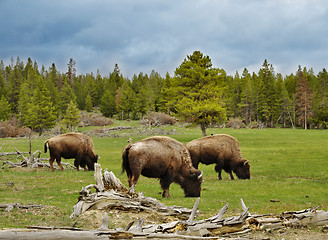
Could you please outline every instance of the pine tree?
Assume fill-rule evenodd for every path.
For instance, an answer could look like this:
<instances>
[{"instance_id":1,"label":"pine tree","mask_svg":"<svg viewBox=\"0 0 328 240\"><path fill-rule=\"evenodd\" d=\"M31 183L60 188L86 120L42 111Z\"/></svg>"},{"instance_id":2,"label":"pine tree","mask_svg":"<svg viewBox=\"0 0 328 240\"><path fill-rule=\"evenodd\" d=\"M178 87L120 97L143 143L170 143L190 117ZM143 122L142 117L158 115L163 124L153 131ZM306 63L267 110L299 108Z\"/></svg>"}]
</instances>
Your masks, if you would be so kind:
<instances>
[{"instance_id":1,"label":"pine tree","mask_svg":"<svg viewBox=\"0 0 328 240\"><path fill-rule=\"evenodd\" d=\"M120 114L120 117L121 119L130 118L130 113L134 111L135 107L136 99L136 95L131 86L129 81L125 81L123 84L121 89L120 90L117 95L116 106L117 109Z\"/></svg>"},{"instance_id":2,"label":"pine tree","mask_svg":"<svg viewBox=\"0 0 328 240\"><path fill-rule=\"evenodd\" d=\"M76 61L72 58L70 58L68 65L67 63L68 67L68 72L66 74L68 78L70 86L72 86L74 82L74 79L76 75L76 68L75 70Z\"/></svg>"},{"instance_id":3,"label":"pine tree","mask_svg":"<svg viewBox=\"0 0 328 240\"><path fill-rule=\"evenodd\" d=\"M253 96L252 94L253 88L251 76L246 68L245 68L242 75L241 80L243 87L243 89L241 94L241 98L240 107L242 114L244 120L245 120L247 126L252 120L253 114L253 103L254 101L252 97Z\"/></svg>"},{"instance_id":4,"label":"pine tree","mask_svg":"<svg viewBox=\"0 0 328 240\"><path fill-rule=\"evenodd\" d=\"M78 108L77 108L75 103L71 100L67 108L66 113L63 118L63 122L69 130L73 131L73 127L77 126L79 122L79 112Z\"/></svg>"},{"instance_id":5,"label":"pine tree","mask_svg":"<svg viewBox=\"0 0 328 240\"><path fill-rule=\"evenodd\" d=\"M11 112L11 108L9 103L7 99L3 94L0 99L0 120L8 120L10 116Z\"/></svg>"},{"instance_id":6,"label":"pine tree","mask_svg":"<svg viewBox=\"0 0 328 240\"><path fill-rule=\"evenodd\" d=\"M211 60L208 56L204 56L200 51L196 51L191 55L189 55L175 71L175 76L172 80L170 89L169 90L171 99L168 100L168 104L174 106L174 111L186 121L191 122L200 126L204 136L206 136L206 128L211 124L224 122L226 118L226 110L221 99L223 94L224 86L225 72L219 69L213 68Z\"/></svg>"},{"instance_id":7,"label":"pine tree","mask_svg":"<svg viewBox=\"0 0 328 240\"><path fill-rule=\"evenodd\" d=\"M85 108L87 112L91 112L92 110L93 105L92 103L92 99L90 95L91 94L87 94L86 98L85 99Z\"/></svg>"},{"instance_id":8,"label":"pine tree","mask_svg":"<svg viewBox=\"0 0 328 240\"><path fill-rule=\"evenodd\" d=\"M11 106L14 113L17 113L18 111L19 92L20 92L21 85L24 81L23 75L22 75L24 67L22 61L21 63L18 57L17 62L12 71L10 71L8 87L8 100Z\"/></svg>"},{"instance_id":9,"label":"pine tree","mask_svg":"<svg viewBox=\"0 0 328 240\"><path fill-rule=\"evenodd\" d=\"M103 96L101 100L100 107L100 111L103 115L103 116L107 117L111 117L116 113L116 109L115 98L109 90L107 90Z\"/></svg>"},{"instance_id":10,"label":"pine tree","mask_svg":"<svg viewBox=\"0 0 328 240\"><path fill-rule=\"evenodd\" d=\"M73 91L73 90L69 84L68 83L67 79L66 78L64 84L59 94L59 98L58 102L60 111L63 115L65 113L68 106L71 101L76 102L76 96Z\"/></svg>"},{"instance_id":11,"label":"pine tree","mask_svg":"<svg viewBox=\"0 0 328 240\"><path fill-rule=\"evenodd\" d=\"M45 86L45 82L40 76L37 81L37 85L32 98L27 114L26 122L28 127L30 127L35 131L39 132L40 137L44 130L53 127L55 124L56 117L55 113L55 109L52 104L48 89Z\"/></svg>"},{"instance_id":12,"label":"pine tree","mask_svg":"<svg viewBox=\"0 0 328 240\"><path fill-rule=\"evenodd\" d=\"M315 92L313 101L314 103L314 112L313 110L314 117L313 115L314 121L315 121L317 126L321 128L328 128L328 73L326 69L325 68L320 72L319 72L314 85L314 92Z\"/></svg>"},{"instance_id":13,"label":"pine tree","mask_svg":"<svg viewBox=\"0 0 328 240\"><path fill-rule=\"evenodd\" d=\"M259 99L258 113L261 121L265 122L265 125L268 126L273 127L274 117L274 113L277 107L277 99L275 85L275 77L273 67L272 65L268 63L266 59L265 60L259 72L259 93L258 91Z\"/></svg>"},{"instance_id":14,"label":"pine tree","mask_svg":"<svg viewBox=\"0 0 328 240\"><path fill-rule=\"evenodd\" d=\"M312 116L312 100L313 96L311 88L309 87L309 83L302 71L301 67L300 65L297 74L297 82L295 98L296 102L296 110L297 120L299 124L300 125L305 129L307 129L307 126L309 122L309 120Z\"/></svg>"},{"instance_id":15,"label":"pine tree","mask_svg":"<svg viewBox=\"0 0 328 240\"><path fill-rule=\"evenodd\" d=\"M59 78L58 73L56 67L54 63L52 63L52 65L49 69L49 70L46 74L46 86L50 94L51 100L52 101L54 106L55 106L56 112L57 117L60 111L58 101L59 103L59 89L57 85L59 80L58 80Z\"/></svg>"}]
</instances>

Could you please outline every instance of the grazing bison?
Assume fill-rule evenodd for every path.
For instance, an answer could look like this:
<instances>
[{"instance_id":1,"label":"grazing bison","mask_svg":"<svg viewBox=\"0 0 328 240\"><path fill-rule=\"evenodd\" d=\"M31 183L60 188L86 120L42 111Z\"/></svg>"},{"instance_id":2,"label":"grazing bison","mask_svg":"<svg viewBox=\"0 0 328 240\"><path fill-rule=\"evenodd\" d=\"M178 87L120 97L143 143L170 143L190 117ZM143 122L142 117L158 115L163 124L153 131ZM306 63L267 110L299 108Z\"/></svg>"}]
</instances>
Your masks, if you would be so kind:
<instances>
[{"instance_id":1,"label":"grazing bison","mask_svg":"<svg viewBox=\"0 0 328 240\"><path fill-rule=\"evenodd\" d=\"M169 137L161 136L153 136L135 143L130 144L123 149L122 156L123 161L122 164L122 172L126 171L128 177L129 187L133 189L137 183L141 173L141 175L151 178L159 178L161 187L163 191L162 197L169 197L169 187L172 182L178 183L184 191L186 197L199 197L200 195L202 179L202 173L193 167L188 150L186 148L182 143Z\"/></svg>"},{"instance_id":2,"label":"grazing bison","mask_svg":"<svg viewBox=\"0 0 328 240\"><path fill-rule=\"evenodd\" d=\"M229 173L232 180L235 180L232 174L232 170L236 174L238 178L243 179L250 179L250 165L248 161L242 157L239 145L238 140L233 137L229 135L223 134L218 134L216 135L208 136L196 139L186 144L187 149L189 150L193 165L197 169L200 162L207 165L212 164L216 164L215 169L218 174L218 178L222 181L221 173L222 169Z\"/></svg>"},{"instance_id":3,"label":"grazing bison","mask_svg":"<svg viewBox=\"0 0 328 240\"><path fill-rule=\"evenodd\" d=\"M59 135L51 138L45 141L44 146L44 151L46 154L48 146L50 153L50 157L49 161L51 170L54 171L53 164L55 159L61 170L65 170L64 169L61 163L61 157L66 159L75 158L74 165L78 171L80 166L86 170L94 170L94 163L96 163L98 158L94 151L94 146L91 138L85 134L79 133L66 133L68 134Z\"/></svg>"}]
</instances>

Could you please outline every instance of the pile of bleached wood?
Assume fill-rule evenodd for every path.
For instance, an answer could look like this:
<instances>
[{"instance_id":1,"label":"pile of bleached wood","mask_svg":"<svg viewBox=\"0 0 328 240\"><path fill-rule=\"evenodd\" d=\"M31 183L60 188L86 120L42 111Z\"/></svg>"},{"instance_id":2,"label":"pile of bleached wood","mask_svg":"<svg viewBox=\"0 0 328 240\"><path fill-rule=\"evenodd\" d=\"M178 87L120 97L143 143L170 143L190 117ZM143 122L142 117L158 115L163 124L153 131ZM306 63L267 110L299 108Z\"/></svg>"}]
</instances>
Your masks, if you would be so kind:
<instances>
[{"instance_id":1,"label":"pile of bleached wood","mask_svg":"<svg viewBox=\"0 0 328 240\"><path fill-rule=\"evenodd\" d=\"M192 210L174 206L165 206L153 198L146 197L141 194L129 194L128 190L112 172L104 171L103 177L100 165L96 163L95 168L95 176L96 184L85 187L80 193L79 202L74 206L74 210L71 217L75 217L90 209L117 209L139 211L153 211L170 215L178 215L181 220L168 223L159 224L143 225L143 221L142 217L138 222L131 222L123 229L108 229L108 218L106 212L100 229L102 235L107 235L114 238L119 237L128 238L132 237L153 238L186 238L191 239L194 237L198 239L204 239L227 235L237 235L246 234L255 230L271 230L288 227L297 227L310 225L321 226L328 224L328 212L317 210L317 208L304 210L295 212L287 212L277 215L252 215L242 199L240 199L243 213L239 216L223 218L224 213L228 210L229 202L214 216L207 219L196 221L197 210L200 199L197 199ZM95 188L96 192L90 194L90 188Z\"/></svg>"},{"instance_id":2,"label":"pile of bleached wood","mask_svg":"<svg viewBox=\"0 0 328 240\"><path fill-rule=\"evenodd\" d=\"M50 167L49 163L42 161L49 161L49 159L47 158L40 158L41 152L42 151L38 150L33 153L28 153L27 151L28 156L26 157L22 154L26 154L26 152L23 153L19 151L15 148L15 152L6 152L0 153L0 156L4 156L15 155L20 156L21 160L17 162L13 162L5 160L2 163L2 168L4 168L6 164L7 165L12 168L15 167L29 167L33 168L44 167L50 168ZM67 167L67 168L76 169L75 166L74 166L69 163L63 163L61 164Z\"/></svg>"},{"instance_id":3,"label":"pile of bleached wood","mask_svg":"<svg viewBox=\"0 0 328 240\"><path fill-rule=\"evenodd\" d=\"M138 212L142 211L149 212L154 212L166 216L178 216L183 219L187 219L191 213L191 210L183 207L173 206L167 206L159 202L157 199L145 196L141 193L137 194L134 192L131 193L112 172L108 172L105 168L103 176L100 164L95 163L95 178L96 184L91 184L81 189L78 203L74 206L74 210L70 217L73 218L78 216L90 209L116 209L124 211L129 211ZM93 188L97 191L90 193Z\"/></svg>"}]
</instances>

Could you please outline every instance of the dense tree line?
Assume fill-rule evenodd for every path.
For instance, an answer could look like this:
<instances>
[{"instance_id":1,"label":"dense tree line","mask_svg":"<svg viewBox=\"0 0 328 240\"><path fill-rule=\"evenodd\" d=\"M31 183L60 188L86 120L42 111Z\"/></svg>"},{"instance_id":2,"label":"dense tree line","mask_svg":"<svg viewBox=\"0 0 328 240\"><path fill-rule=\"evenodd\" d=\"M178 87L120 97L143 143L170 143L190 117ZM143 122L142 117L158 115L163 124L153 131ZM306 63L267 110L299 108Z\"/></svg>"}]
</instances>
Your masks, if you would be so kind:
<instances>
[{"instance_id":1,"label":"dense tree line","mask_svg":"<svg viewBox=\"0 0 328 240\"><path fill-rule=\"evenodd\" d=\"M54 63L47 69L43 65L40 69L37 63L28 58L26 64L18 58L6 66L1 59L0 64L0 120L7 120L14 115L22 126L27 126L40 133L44 130L52 127L59 122L70 128L76 125L78 120L78 110L91 111L97 107L106 118L115 116L121 119L139 119L143 117L149 112L165 112L201 126L203 131L211 124L220 124L233 119L240 119L246 124L261 123L267 127L275 127L328 128L328 74L325 68L315 76L313 70L299 67L295 74L283 76L279 73L275 73L273 66L265 59L258 73L251 73L245 68L240 75L237 71L234 76L230 76L222 69L214 68L210 58L197 51L188 56L176 70L172 77L167 73L164 78L154 70L149 74L140 73L129 79L123 76L117 63L112 72L103 77L99 72L93 73L76 75L75 61L70 59L68 65L68 71L64 73L58 71Z\"/></svg>"}]
</instances>

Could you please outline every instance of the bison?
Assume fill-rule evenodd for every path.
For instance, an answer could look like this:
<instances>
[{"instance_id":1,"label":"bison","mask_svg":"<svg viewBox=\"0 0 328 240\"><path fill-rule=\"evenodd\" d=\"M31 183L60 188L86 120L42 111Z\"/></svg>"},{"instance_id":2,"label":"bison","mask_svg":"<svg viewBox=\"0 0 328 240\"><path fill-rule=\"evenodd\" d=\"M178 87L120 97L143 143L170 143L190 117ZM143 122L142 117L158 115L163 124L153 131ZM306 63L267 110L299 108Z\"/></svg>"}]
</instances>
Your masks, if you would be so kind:
<instances>
[{"instance_id":1,"label":"bison","mask_svg":"<svg viewBox=\"0 0 328 240\"><path fill-rule=\"evenodd\" d=\"M45 141L44 146L44 152L47 153L47 147L49 148L50 156L49 162L51 170L54 171L53 163L55 159L61 170L65 170L64 169L61 163L61 157L66 159L75 158L74 165L78 171L80 166L86 170L94 170L94 163L97 163L98 157L94 151L94 145L92 139L88 136L84 134L80 133L66 133L68 134L59 135L51 138Z\"/></svg>"},{"instance_id":2,"label":"bison","mask_svg":"<svg viewBox=\"0 0 328 240\"><path fill-rule=\"evenodd\" d=\"M229 173L232 180L234 180L233 176L232 171L236 174L239 179L250 179L250 165L248 161L242 157L238 141L237 139L229 135L225 134L218 134L216 135L208 136L196 139L186 144L187 149L189 150L192 161L194 167L198 169L199 162L207 165L212 164L216 164L215 169L218 174L219 180L222 180L221 173L222 169Z\"/></svg>"},{"instance_id":3,"label":"bison","mask_svg":"<svg viewBox=\"0 0 328 240\"><path fill-rule=\"evenodd\" d=\"M163 190L162 196L165 198L170 196L169 191L169 187L172 182L178 183L184 191L186 197L199 197L200 195L202 179L202 172L194 168L191 161L189 152L183 144L176 140L165 136L155 136L127 145L122 152L122 172L126 171L128 178L129 188L133 190L140 176L140 174L146 177L153 178L159 178L161 187Z\"/></svg>"}]
</instances>

